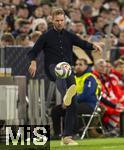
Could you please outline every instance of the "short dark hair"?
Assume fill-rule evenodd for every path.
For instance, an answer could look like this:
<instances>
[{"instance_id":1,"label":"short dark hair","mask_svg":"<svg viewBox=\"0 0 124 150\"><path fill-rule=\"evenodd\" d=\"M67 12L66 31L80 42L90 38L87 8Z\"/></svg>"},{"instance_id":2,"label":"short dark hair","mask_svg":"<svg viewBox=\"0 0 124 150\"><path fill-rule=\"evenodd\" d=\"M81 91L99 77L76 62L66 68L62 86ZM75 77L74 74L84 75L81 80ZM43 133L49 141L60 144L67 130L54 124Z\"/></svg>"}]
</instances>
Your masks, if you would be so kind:
<instances>
[{"instance_id":1,"label":"short dark hair","mask_svg":"<svg viewBox=\"0 0 124 150\"><path fill-rule=\"evenodd\" d=\"M88 11L92 12L92 7L89 5L84 5L83 9L82 7L82 12L90 12Z\"/></svg>"},{"instance_id":2,"label":"short dark hair","mask_svg":"<svg viewBox=\"0 0 124 150\"><path fill-rule=\"evenodd\" d=\"M52 12L52 17L53 17L57 15L65 15L65 13L63 9L61 8L54 8Z\"/></svg>"},{"instance_id":3,"label":"short dark hair","mask_svg":"<svg viewBox=\"0 0 124 150\"><path fill-rule=\"evenodd\" d=\"M109 9L102 7L101 7L99 11L99 14L103 13L101 12L109 13L111 11Z\"/></svg>"},{"instance_id":4,"label":"short dark hair","mask_svg":"<svg viewBox=\"0 0 124 150\"><path fill-rule=\"evenodd\" d=\"M82 58L79 58L75 61L83 61L85 65L88 65L88 63L86 59Z\"/></svg>"},{"instance_id":5,"label":"short dark hair","mask_svg":"<svg viewBox=\"0 0 124 150\"><path fill-rule=\"evenodd\" d=\"M97 22L99 18L104 18L102 16L98 15L99 16L95 16L93 19L93 22L96 23Z\"/></svg>"}]
</instances>

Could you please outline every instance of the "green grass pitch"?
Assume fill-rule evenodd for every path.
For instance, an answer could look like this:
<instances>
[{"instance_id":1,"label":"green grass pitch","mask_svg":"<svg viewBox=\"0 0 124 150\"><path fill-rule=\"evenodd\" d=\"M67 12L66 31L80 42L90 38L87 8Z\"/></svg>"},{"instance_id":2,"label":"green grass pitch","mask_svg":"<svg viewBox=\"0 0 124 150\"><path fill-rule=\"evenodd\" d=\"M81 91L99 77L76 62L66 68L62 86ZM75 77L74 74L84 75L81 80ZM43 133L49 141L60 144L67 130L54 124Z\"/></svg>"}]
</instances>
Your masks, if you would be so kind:
<instances>
[{"instance_id":1,"label":"green grass pitch","mask_svg":"<svg viewBox=\"0 0 124 150\"><path fill-rule=\"evenodd\" d=\"M77 146L62 146L60 145L60 141L51 141L50 144L50 150L124 150L124 138L106 138L102 139L88 139L80 140L76 141L80 144ZM35 146L10 146L0 145L0 150L48 150L47 148L43 149L39 147Z\"/></svg>"},{"instance_id":2,"label":"green grass pitch","mask_svg":"<svg viewBox=\"0 0 124 150\"><path fill-rule=\"evenodd\" d=\"M124 138L106 138L102 139L88 139L76 141L80 144L77 146L60 146L60 141L55 141L51 142L51 147L50 145L51 149L49 150L124 150Z\"/></svg>"}]
</instances>

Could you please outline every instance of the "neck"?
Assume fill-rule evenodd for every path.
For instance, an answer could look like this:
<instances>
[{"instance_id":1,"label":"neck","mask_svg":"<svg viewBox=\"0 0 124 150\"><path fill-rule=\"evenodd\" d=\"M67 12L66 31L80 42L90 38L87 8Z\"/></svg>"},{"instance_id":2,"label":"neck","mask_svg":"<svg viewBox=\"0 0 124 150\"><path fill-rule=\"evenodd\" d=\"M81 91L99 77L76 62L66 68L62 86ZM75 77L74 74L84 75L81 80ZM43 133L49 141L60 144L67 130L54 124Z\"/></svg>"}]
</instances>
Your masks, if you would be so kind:
<instances>
[{"instance_id":1,"label":"neck","mask_svg":"<svg viewBox=\"0 0 124 150\"><path fill-rule=\"evenodd\" d=\"M60 30L58 29L54 26L54 28L53 26L54 30L58 31L56 32L61 32L63 29Z\"/></svg>"},{"instance_id":2,"label":"neck","mask_svg":"<svg viewBox=\"0 0 124 150\"><path fill-rule=\"evenodd\" d=\"M87 72L89 68L90 67L86 67L86 69L84 71L76 73L76 76L79 77L86 73L87 73Z\"/></svg>"}]
</instances>

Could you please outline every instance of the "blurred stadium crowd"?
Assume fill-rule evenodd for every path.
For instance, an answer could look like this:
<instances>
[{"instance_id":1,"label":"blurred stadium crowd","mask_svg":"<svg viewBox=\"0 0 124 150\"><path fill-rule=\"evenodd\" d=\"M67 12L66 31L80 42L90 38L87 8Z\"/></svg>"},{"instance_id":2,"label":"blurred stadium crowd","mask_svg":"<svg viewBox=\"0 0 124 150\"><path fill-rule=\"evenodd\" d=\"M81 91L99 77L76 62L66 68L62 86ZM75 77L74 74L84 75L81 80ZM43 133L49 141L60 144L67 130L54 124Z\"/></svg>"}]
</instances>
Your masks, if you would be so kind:
<instances>
[{"instance_id":1,"label":"blurred stadium crowd","mask_svg":"<svg viewBox=\"0 0 124 150\"><path fill-rule=\"evenodd\" d=\"M52 23L51 14L53 8L57 6L64 8L66 20L65 28L81 37L86 40L93 42L101 42L105 43L104 48L107 44L107 51L106 49L107 57L104 59L100 59L95 62L94 70L94 74L101 80L103 88L103 97L112 104L104 103L100 103L105 109L105 113L103 117L103 123L108 127L114 129L119 127L119 117L124 108L124 6L123 1L115 0L4 0L0 0L0 33L1 38L0 45L1 47L9 45L20 45L25 47L29 46L33 46L39 36L52 27ZM115 55L111 56L111 49ZM112 57L112 63L109 62ZM111 24L112 22L112 27L110 30Z\"/></svg>"},{"instance_id":2,"label":"blurred stadium crowd","mask_svg":"<svg viewBox=\"0 0 124 150\"><path fill-rule=\"evenodd\" d=\"M0 5L0 29L3 33L1 39L1 45L7 44L10 45L16 44L17 45L32 46L40 34L44 32L52 26L51 18L51 14L52 8L58 6L63 8L65 12L66 16L66 23L65 27L69 30L77 34L85 39L98 41L104 39L107 35L110 21L114 19L114 23L112 28L112 32L109 44L110 44L110 47L119 46L123 47L124 41L124 31L123 33L124 27L124 6L117 0L61 0L4 0L6 1L1 0Z\"/></svg>"}]
</instances>

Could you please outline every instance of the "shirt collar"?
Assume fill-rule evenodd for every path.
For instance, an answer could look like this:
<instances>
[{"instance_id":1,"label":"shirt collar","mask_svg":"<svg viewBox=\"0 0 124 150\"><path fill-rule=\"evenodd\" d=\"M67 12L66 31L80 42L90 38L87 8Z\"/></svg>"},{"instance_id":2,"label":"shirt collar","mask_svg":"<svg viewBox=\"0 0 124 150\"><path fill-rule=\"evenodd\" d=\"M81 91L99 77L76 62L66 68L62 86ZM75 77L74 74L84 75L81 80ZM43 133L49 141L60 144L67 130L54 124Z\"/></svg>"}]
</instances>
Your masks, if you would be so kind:
<instances>
[{"instance_id":1,"label":"shirt collar","mask_svg":"<svg viewBox=\"0 0 124 150\"><path fill-rule=\"evenodd\" d=\"M56 33L61 34L65 33L64 32L64 29L63 29L60 31L56 30L53 26L53 29Z\"/></svg>"}]
</instances>

